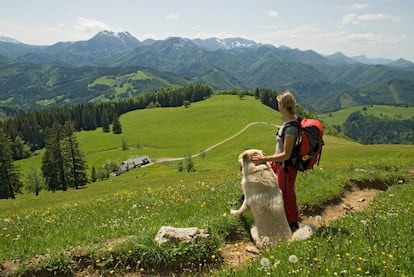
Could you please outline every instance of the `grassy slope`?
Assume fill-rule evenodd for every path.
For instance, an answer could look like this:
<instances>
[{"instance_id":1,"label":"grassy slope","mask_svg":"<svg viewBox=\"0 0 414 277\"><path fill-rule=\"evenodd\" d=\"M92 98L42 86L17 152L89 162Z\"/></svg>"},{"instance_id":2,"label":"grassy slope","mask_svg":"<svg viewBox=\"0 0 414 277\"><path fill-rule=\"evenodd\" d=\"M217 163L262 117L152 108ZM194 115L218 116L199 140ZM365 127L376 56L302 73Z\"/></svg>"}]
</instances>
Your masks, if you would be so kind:
<instances>
[{"instance_id":1,"label":"grassy slope","mask_svg":"<svg viewBox=\"0 0 414 277\"><path fill-rule=\"evenodd\" d=\"M364 106L360 106L350 108L342 109L338 111L326 114L323 114L319 116L323 121L331 125L340 125L344 123L349 115L354 112L359 111L365 114L372 115L378 117L382 117L386 116L392 119L409 119L414 117L414 107L402 107L383 105L373 105L371 106L365 106L368 109L365 111L363 110Z\"/></svg>"},{"instance_id":2,"label":"grassy slope","mask_svg":"<svg viewBox=\"0 0 414 277\"><path fill-rule=\"evenodd\" d=\"M27 194L18 195L16 200L0 200L0 216L7 219L0 222L0 260L30 257L40 253L51 252L77 245L105 245L111 240L135 235L138 244L148 244L161 225L212 227L215 232L237 225L238 220L225 217L229 204L241 194L239 186L240 176L237 155L244 149L250 147L260 148L269 153L273 152L275 127L270 125L255 125L239 136L195 160L197 172L190 174L178 173L175 164L157 164L131 171L109 180L88 185L85 189L52 193L43 191L39 197ZM237 96L216 96L206 101L192 104L190 108L170 108L133 111L121 117L123 135L105 134L100 130L78 133L78 140L89 166L100 167L106 159L121 160L147 154L153 159L168 157L182 157L186 152L197 153L236 133L249 123L255 121L281 123L280 115L251 97L240 101ZM299 205L318 205L340 193L345 183L351 178L374 178L395 180L396 176L405 176L414 163L414 145L361 145L335 137L325 136L325 146L320 167L313 171L298 176L297 191ZM40 166L41 154L36 157L17 162L24 173L32 166ZM120 150L122 138L127 140L130 148L125 151ZM367 171L355 171L358 167Z\"/></svg>"},{"instance_id":3,"label":"grassy slope","mask_svg":"<svg viewBox=\"0 0 414 277\"><path fill-rule=\"evenodd\" d=\"M89 167L101 168L106 159L121 161L137 156L148 155L153 160L165 157L182 157L188 152L195 154L238 132L250 122L259 121L280 124L281 120L280 115L253 98L249 97L240 101L237 96L216 96L206 101L192 104L190 108L170 108L150 109L134 111L121 116L123 134L117 135L110 133L104 133L100 130L79 133L77 136L81 149L84 153ZM321 170L316 170L311 174L299 176L299 188L313 178L317 180L328 171L334 172L338 175L337 180L347 180L348 169L369 164L371 160L394 158L401 156L405 159L412 157L413 146L387 145L379 145L363 146L356 143L333 137L325 136L325 145L321 162ZM206 175L212 178L218 174L225 174L236 175L238 170L237 155L245 148L259 148L270 154L274 151L274 139L275 127L271 125L254 125L244 133L207 153L204 158L195 159L197 173L190 175L201 181ZM145 181L149 184L158 184L162 179L171 180L182 178L182 174L177 173L175 166L155 165L147 169L140 169L102 183L120 183L124 188L129 188L129 182L138 176L146 176ZM16 163L22 170L23 175L32 167L39 168L41 161L41 154L33 158L20 161ZM310 196L299 194L300 203L321 201ZM332 186L333 193L337 193L344 184L340 182ZM129 146L129 150L121 151L122 139L126 139ZM20 198L34 198L29 195L20 196L12 203L18 203ZM0 211L8 210L0 201ZM332 195L323 195L322 198L328 198ZM156 179L152 179L151 175L157 175Z\"/></svg>"}]
</instances>

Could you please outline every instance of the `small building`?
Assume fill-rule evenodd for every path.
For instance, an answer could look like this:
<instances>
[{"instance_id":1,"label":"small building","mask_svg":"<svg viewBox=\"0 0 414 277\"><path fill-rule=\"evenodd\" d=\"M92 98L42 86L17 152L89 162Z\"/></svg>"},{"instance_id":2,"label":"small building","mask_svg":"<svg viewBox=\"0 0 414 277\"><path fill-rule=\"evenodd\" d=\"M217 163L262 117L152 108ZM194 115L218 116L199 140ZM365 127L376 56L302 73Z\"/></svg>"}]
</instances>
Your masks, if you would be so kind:
<instances>
[{"instance_id":1,"label":"small building","mask_svg":"<svg viewBox=\"0 0 414 277\"><path fill-rule=\"evenodd\" d=\"M142 157L138 157L126 160L122 162L120 166L118 171L118 175L119 175L125 172L151 163L151 161L148 156L140 156Z\"/></svg>"}]
</instances>

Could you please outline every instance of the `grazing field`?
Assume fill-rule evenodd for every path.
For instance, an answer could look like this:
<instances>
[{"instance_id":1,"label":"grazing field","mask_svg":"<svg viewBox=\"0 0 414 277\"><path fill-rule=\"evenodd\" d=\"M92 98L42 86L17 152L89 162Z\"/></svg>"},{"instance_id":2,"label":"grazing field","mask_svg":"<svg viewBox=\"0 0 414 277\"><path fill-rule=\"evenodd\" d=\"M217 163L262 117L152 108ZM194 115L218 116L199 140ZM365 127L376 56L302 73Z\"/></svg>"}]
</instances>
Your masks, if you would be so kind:
<instances>
[{"instance_id":1,"label":"grazing field","mask_svg":"<svg viewBox=\"0 0 414 277\"><path fill-rule=\"evenodd\" d=\"M396 120L410 119L414 118L414 107L389 106L387 105L369 105L365 106L360 106L349 108L343 109L334 112L318 115L325 123L332 125L341 125L345 122L347 118L351 113L359 111L365 115L371 115L380 118L386 118Z\"/></svg>"},{"instance_id":2,"label":"grazing field","mask_svg":"<svg viewBox=\"0 0 414 277\"><path fill-rule=\"evenodd\" d=\"M147 155L153 160L182 157L189 153L202 155L194 158L196 172L189 173L178 172L176 162L155 163L105 180L92 183L81 189L55 193L42 191L38 197L31 194L18 195L15 200L0 200L0 275L50 273L72 275L79 273L117 275L129 273L151 275L168 272L231 276L261 276L265 274L307 276L409 276L414 270L413 229L414 145L362 145L336 137L326 136L321 162L314 170L298 175L297 194L302 211L310 212L319 210L336 198L352 183L362 187L379 186L382 190L366 211L353 213L323 226L313 238L307 241L281 244L272 249L266 249L252 259L237 267L224 263L222 245L227 242L241 248L250 239L244 223L253 223L249 214L243 219L229 216L229 208L234 205L241 194L238 154L246 148L259 148L270 154L274 149L275 124L281 124L280 115L253 98L240 99L236 96L215 96L205 101L191 104L190 108L169 108L138 110L121 116L123 134L104 133L100 130L78 133L77 138L89 167L101 168L107 159L121 161L138 156ZM160 247L153 239L159 228L164 225L179 227L197 227L211 231L211 239L193 244L169 244ZM40 166L42 153L37 156L17 163L24 175L30 168ZM265 122L252 125L237 136L206 152L209 147L234 135L251 122ZM127 142L127 149L122 149L122 141Z\"/></svg>"}]
</instances>

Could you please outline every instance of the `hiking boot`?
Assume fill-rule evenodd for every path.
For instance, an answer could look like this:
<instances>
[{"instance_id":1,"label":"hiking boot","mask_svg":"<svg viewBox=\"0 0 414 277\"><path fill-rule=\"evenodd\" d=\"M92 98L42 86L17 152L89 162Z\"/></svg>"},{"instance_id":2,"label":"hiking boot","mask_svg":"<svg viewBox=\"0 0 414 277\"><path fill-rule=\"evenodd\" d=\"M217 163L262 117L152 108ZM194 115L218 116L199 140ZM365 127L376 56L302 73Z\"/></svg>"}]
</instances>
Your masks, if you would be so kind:
<instances>
[{"instance_id":1,"label":"hiking boot","mask_svg":"<svg viewBox=\"0 0 414 277\"><path fill-rule=\"evenodd\" d=\"M289 223L289 226L293 234L296 230L300 229L299 228L299 226L298 222L291 222L293 223Z\"/></svg>"}]
</instances>

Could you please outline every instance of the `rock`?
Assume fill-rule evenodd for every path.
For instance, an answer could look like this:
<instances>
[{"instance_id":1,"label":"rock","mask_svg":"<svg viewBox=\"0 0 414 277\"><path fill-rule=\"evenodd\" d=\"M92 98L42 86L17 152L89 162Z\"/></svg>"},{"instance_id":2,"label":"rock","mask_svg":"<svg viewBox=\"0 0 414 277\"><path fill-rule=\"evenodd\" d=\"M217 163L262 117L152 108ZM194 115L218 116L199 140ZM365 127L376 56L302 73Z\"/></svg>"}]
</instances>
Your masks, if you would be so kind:
<instances>
[{"instance_id":1,"label":"rock","mask_svg":"<svg viewBox=\"0 0 414 277\"><path fill-rule=\"evenodd\" d=\"M160 244L163 244L169 241L178 242L190 243L197 239L201 238L204 239L209 238L208 232L202 229L195 227L184 228L180 228L169 226L162 226L159 230L154 239L154 240Z\"/></svg>"}]
</instances>

